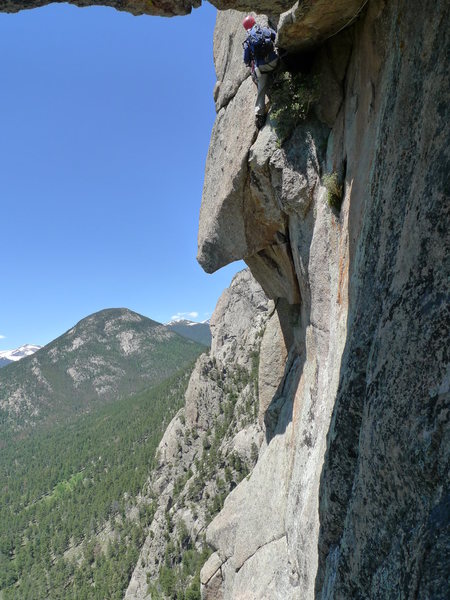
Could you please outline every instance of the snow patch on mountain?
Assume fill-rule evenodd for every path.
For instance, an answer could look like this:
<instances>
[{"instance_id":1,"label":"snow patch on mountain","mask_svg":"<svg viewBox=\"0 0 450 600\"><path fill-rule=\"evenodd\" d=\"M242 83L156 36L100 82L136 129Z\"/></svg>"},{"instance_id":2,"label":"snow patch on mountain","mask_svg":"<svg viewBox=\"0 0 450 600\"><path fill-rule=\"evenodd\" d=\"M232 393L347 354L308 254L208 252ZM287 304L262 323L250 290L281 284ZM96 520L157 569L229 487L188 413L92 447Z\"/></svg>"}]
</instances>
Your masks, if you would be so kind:
<instances>
[{"instance_id":1,"label":"snow patch on mountain","mask_svg":"<svg viewBox=\"0 0 450 600\"><path fill-rule=\"evenodd\" d=\"M166 327L184 337L203 344L210 347L211 341L211 335L210 331L209 320L201 322L196 322L186 319L182 319L176 318L167 323L166 322Z\"/></svg>"},{"instance_id":2,"label":"snow patch on mountain","mask_svg":"<svg viewBox=\"0 0 450 600\"><path fill-rule=\"evenodd\" d=\"M28 344L26 344L12 350L0 351L0 359L4 359L10 361L15 362L25 357L33 354L43 346Z\"/></svg>"},{"instance_id":3,"label":"snow patch on mountain","mask_svg":"<svg viewBox=\"0 0 450 600\"><path fill-rule=\"evenodd\" d=\"M191 320L177 318L170 321L165 324L167 326L177 325L196 326L206 324L210 325L209 324L209 319L199 322L189 321Z\"/></svg>"}]
</instances>

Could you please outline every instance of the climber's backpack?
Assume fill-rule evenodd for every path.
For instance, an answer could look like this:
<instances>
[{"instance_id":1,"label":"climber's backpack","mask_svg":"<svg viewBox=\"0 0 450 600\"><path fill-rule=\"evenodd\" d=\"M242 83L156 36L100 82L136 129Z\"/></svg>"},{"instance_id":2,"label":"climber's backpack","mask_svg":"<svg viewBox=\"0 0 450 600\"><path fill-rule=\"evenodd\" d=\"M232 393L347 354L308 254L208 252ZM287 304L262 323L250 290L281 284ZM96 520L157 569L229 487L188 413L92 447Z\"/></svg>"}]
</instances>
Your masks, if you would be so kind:
<instances>
[{"instance_id":1,"label":"climber's backpack","mask_svg":"<svg viewBox=\"0 0 450 600\"><path fill-rule=\"evenodd\" d=\"M260 27L261 26L256 25L250 31L246 41L254 58L258 60L263 59L272 52L274 48L269 29Z\"/></svg>"}]
</instances>

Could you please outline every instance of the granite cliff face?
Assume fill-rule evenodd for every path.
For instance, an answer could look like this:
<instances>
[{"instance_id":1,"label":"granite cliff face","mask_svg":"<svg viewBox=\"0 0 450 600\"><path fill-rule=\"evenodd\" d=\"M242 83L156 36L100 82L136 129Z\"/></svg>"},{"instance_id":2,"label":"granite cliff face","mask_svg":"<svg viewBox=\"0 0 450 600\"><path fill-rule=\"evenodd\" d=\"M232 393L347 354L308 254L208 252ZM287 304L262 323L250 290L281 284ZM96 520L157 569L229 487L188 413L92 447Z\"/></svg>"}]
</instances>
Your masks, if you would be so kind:
<instances>
[{"instance_id":1,"label":"granite cliff face","mask_svg":"<svg viewBox=\"0 0 450 600\"><path fill-rule=\"evenodd\" d=\"M290 63L318 79L319 99L310 115L280 144L274 118L258 133L253 124L254 87L240 64L242 14L235 11L219 13L214 39L218 81L214 94L218 112L207 163L199 231L199 263L209 272L243 257L269 297L275 300L284 348L275 349L268 326L262 341L269 363L285 370L279 384L260 394L260 409L266 436L251 476L232 491L220 513L207 529L207 540L215 550L202 573L204 598L236 598L445 598L448 589L449 555L448 434L448 240L448 94L449 12L445 2L372 1L342 4L357 18L344 28L336 2L299 2L279 19L278 41L290 54ZM322 175L336 173L344 185L341 212L329 208ZM261 352L260 378L265 374L265 352Z\"/></svg>"}]
</instances>

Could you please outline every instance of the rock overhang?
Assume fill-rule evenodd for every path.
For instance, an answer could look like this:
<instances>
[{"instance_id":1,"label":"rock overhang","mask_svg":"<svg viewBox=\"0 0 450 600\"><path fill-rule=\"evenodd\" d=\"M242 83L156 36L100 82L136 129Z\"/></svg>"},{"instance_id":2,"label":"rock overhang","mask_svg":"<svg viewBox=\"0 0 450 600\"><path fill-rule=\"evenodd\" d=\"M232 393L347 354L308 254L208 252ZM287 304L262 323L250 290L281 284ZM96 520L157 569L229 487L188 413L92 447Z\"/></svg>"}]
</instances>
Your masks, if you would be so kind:
<instances>
[{"instance_id":1,"label":"rock overhang","mask_svg":"<svg viewBox=\"0 0 450 600\"><path fill-rule=\"evenodd\" d=\"M258 13L270 15L279 21L279 34L278 38L280 46L290 51L297 51L319 43L331 35L344 28L355 18L366 4L368 0L306 0L294 2L290 0L260 0L257 7ZM12 13L59 3L72 4L79 7L98 6L105 6L137 16L144 15L169 17L187 15L202 5L202 0L64 0L0 0L0 12ZM255 11L255 2L248 0L209 0L220 11L231 10L245 12Z\"/></svg>"},{"instance_id":2,"label":"rock overhang","mask_svg":"<svg viewBox=\"0 0 450 600\"><path fill-rule=\"evenodd\" d=\"M53 3L69 3L80 7L95 6L109 6L121 11L129 12L134 15L177 16L189 14L193 9L201 6L203 0L0 0L0 12L8 12L13 13L22 10L40 7ZM251 11L255 8L254 3L247 0L211 0L211 4L219 10L227 10L232 9L242 11ZM269 12L273 14L279 14L291 8L293 4L292 0L260 0L258 8L259 12Z\"/></svg>"},{"instance_id":3,"label":"rock overhang","mask_svg":"<svg viewBox=\"0 0 450 600\"><path fill-rule=\"evenodd\" d=\"M136 16L144 15L161 16L169 17L174 16L183 16L191 13L192 9L201 6L202 0L69 0L64 2L80 7L97 6L105 6L114 8L119 11L128 12ZM0 0L0 12L14 13L23 10L41 7L49 4L64 3L60 0L53 1L45 0Z\"/></svg>"},{"instance_id":4,"label":"rock overhang","mask_svg":"<svg viewBox=\"0 0 450 600\"><path fill-rule=\"evenodd\" d=\"M325 0L305 0L296 3L287 11L281 15L278 25L278 41L279 46L292 52L298 52L320 44L349 26L356 19L369 0L339 0L335 1Z\"/></svg>"}]
</instances>

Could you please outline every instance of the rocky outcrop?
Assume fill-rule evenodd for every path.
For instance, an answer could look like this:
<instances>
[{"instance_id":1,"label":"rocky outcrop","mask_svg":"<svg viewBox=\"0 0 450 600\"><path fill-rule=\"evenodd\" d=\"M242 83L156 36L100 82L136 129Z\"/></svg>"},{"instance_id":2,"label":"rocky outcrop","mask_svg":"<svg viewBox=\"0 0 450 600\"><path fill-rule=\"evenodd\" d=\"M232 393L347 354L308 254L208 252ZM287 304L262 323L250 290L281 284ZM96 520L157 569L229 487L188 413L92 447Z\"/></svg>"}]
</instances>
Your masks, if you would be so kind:
<instances>
[{"instance_id":1,"label":"rocky outcrop","mask_svg":"<svg viewBox=\"0 0 450 600\"><path fill-rule=\"evenodd\" d=\"M155 514L125 597L131 600L150 598L153 593L166 592L161 570L171 570L183 591L193 582L191 575L181 582L180 560L187 550L200 556L204 550L204 535L206 527L222 506L224 498L252 469L263 439L262 427L258 422L258 387L275 386L274 379L281 380L283 372L268 377L258 386L257 365L261 341L268 319L274 317L274 310L261 288L247 270L238 274L219 300L211 321L212 344L210 353L200 357L191 376L185 399L185 406L170 423L158 448L156 465L144 495L154 500ZM210 597L218 580L213 557L209 562L204 575L210 583ZM271 324L272 337L276 336L276 322Z\"/></svg>"},{"instance_id":2,"label":"rocky outcrop","mask_svg":"<svg viewBox=\"0 0 450 600\"><path fill-rule=\"evenodd\" d=\"M260 381L265 381L272 363L280 378L260 392L261 420L266 436L252 474L232 491L222 510L207 529L207 541L216 550L202 571L203 597L244 598L445 598L447 587L448 557L448 425L449 391L446 299L448 204L448 74L445 66L449 48L449 16L445 2L372 2L346 2L347 16L333 2L299 3L279 20L278 40L293 53L308 47L308 55L290 56L289 64L319 80L319 98L312 112L280 142L274 117L258 134L251 121L255 90L238 65L241 50L237 42L223 46L227 31L236 31L241 15L232 11L219 16L215 37L219 81L216 89L217 115L208 156L199 231L199 261L208 273L241 257L276 305L280 336L269 343L270 325L261 343L269 362L260 364ZM341 211L329 207L323 176L333 172L344 185Z\"/></svg>"}]
</instances>

